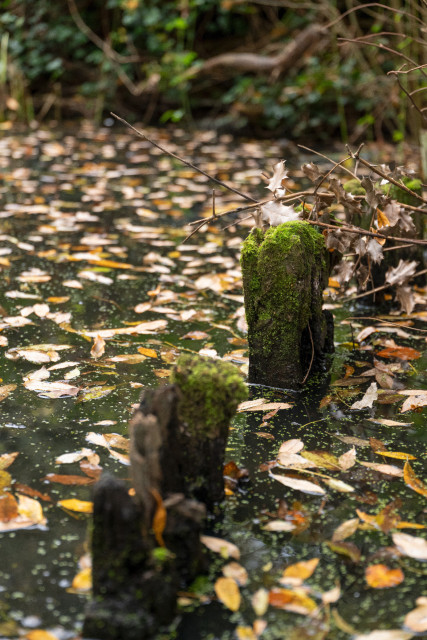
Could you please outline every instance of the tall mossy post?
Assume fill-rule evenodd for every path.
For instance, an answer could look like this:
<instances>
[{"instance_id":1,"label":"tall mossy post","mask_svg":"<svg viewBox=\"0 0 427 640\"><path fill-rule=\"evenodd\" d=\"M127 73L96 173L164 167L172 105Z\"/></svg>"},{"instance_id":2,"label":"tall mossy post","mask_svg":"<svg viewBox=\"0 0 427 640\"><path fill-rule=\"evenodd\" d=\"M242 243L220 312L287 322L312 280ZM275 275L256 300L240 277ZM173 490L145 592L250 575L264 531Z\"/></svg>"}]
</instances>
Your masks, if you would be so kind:
<instances>
[{"instance_id":1,"label":"tall mossy post","mask_svg":"<svg viewBox=\"0 0 427 640\"><path fill-rule=\"evenodd\" d=\"M223 471L225 450L230 422L240 402L247 397L246 387L238 369L232 364L193 355L186 355L179 358L171 374L170 384L143 392L140 403L130 422L130 454L133 497L125 483L107 475L103 476L95 489L92 540L93 578L93 598L87 609L83 632L83 637L104 640L135 640L163 637L176 614L176 599L178 590L190 584L206 565L200 541L207 511L212 511L224 495Z\"/></svg>"},{"instance_id":2,"label":"tall mossy post","mask_svg":"<svg viewBox=\"0 0 427 640\"><path fill-rule=\"evenodd\" d=\"M248 325L249 359L249 378L251 382L274 387L298 389L308 372L325 368L325 354L333 351L333 323L331 315L322 311L322 294L327 282L327 256L322 235L306 222L297 221L284 223L264 231L255 227L243 243L241 259L246 316Z\"/></svg>"}]
</instances>

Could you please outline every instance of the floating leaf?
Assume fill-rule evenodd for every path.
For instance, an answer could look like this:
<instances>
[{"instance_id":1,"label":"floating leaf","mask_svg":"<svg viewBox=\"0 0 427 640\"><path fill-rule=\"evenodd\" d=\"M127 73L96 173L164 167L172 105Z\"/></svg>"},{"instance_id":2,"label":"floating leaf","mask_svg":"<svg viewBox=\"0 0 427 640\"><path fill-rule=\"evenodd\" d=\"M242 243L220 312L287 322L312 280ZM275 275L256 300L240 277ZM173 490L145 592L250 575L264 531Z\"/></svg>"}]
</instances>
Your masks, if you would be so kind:
<instances>
[{"instance_id":1,"label":"floating leaf","mask_svg":"<svg viewBox=\"0 0 427 640\"><path fill-rule=\"evenodd\" d=\"M404 480L407 486L408 486L415 491L427 498L427 487L416 475L414 471L409 462L405 462L403 473Z\"/></svg>"},{"instance_id":2,"label":"floating leaf","mask_svg":"<svg viewBox=\"0 0 427 640\"><path fill-rule=\"evenodd\" d=\"M91 357L97 359L103 355L105 351L105 341L101 336L97 335L96 335L94 339L94 343L91 349L90 353Z\"/></svg>"},{"instance_id":3,"label":"floating leaf","mask_svg":"<svg viewBox=\"0 0 427 640\"><path fill-rule=\"evenodd\" d=\"M12 453L7 453L0 455L0 470L4 470L8 468L14 461L19 454L19 452L14 452Z\"/></svg>"},{"instance_id":4,"label":"floating leaf","mask_svg":"<svg viewBox=\"0 0 427 640\"><path fill-rule=\"evenodd\" d=\"M331 604L337 602L341 596L341 589L339 585L337 585L337 586L321 594L322 602L324 604Z\"/></svg>"},{"instance_id":5,"label":"floating leaf","mask_svg":"<svg viewBox=\"0 0 427 640\"><path fill-rule=\"evenodd\" d=\"M121 354L107 359L111 362L122 362L128 364L137 364L144 361L147 357L141 353L135 353L131 354Z\"/></svg>"},{"instance_id":6,"label":"floating leaf","mask_svg":"<svg viewBox=\"0 0 427 640\"><path fill-rule=\"evenodd\" d=\"M91 567L86 567L79 572L73 579L71 586L73 590L81 592L85 592L91 590L92 586L92 572Z\"/></svg>"},{"instance_id":7,"label":"floating leaf","mask_svg":"<svg viewBox=\"0 0 427 640\"><path fill-rule=\"evenodd\" d=\"M79 402L85 402L97 399L104 397L109 394L116 389L116 385L112 386L98 386L90 387L81 390L81 394L78 399Z\"/></svg>"},{"instance_id":8,"label":"floating leaf","mask_svg":"<svg viewBox=\"0 0 427 640\"><path fill-rule=\"evenodd\" d=\"M394 427L392 426L405 427L410 426L414 423L410 422L401 422L389 419L383 418L368 418L368 420L372 422L381 424L385 426L389 426Z\"/></svg>"},{"instance_id":9,"label":"floating leaf","mask_svg":"<svg viewBox=\"0 0 427 640\"><path fill-rule=\"evenodd\" d=\"M339 554L347 557L353 561L354 563L358 563L360 559L361 553L357 546L350 542L343 542L339 540L332 540L325 542L332 551Z\"/></svg>"},{"instance_id":10,"label":"floating leaf","mask_svg":"<svg viewBox=\"0 0 427 640\"><path fill-rule=\"evenodd\" d=\"M427 561L427 540L425 539L398 532L392 534L393 542L402 554L423 561Z\"/></svg>"},{"instance_id":11,"label":"floating leaf","mask_svg":"<svg viewBox=\"0 0 427 640\"><path fill-rule=\"evenodd\" d=\"M274 532L288 532L293 530L296 528L295 525L290 522L283 520L272 520L266 524L263 528L264 530Z\"/></svg>"},{"instance_id":12,"label":"floating leaf","mask_svg":"<svg viewBox=\"0 0 427 640\"><path fill-rule=\"evenodd\" d=\"M313 599L306 595L305 591L297 589L293 590L282 588L273 588L269 593L269 602L272 606L304 615L308 615L317 608L316 602Z\"/></svg>"},{"instance_id":13,"label":"floating leaf","mask_svg":"<svg viewBox=\"0 0 427 640\"><path fill-rule=\"evenodd\" d=\"M15 498L10 492L5 492L0 495L0 522L7 523L16 519L19 514L18 509L18 504Z\"/></svg>"},{"instance_id":14,"label":"floating leaf","mask_svg":"<svg viewBox=\"0 0 427 640\"><path fill-rule=\"evenodd\" d=\"M353 467L356 461L356 450L354 446L348 451L340 456L338 460L338 464L343 471L347 471L349 469Z\"/></svg>"},{"instance_id":15,"label":"floating leaf","mask_svg":"<svg viewBox=\"0 0 427 640\"><path fill-rule=\"evenodd\" d=\"M45 481L57 483L65 485L86 485L94 483L94 479L88 477L75 475L63 475L51 473L46 475L43 479Z\"/></svg>"},{"instance_id":16,"label":"floating leaf","mask_svg":"<svg viewBox=\"0 0 427 640\"><path fill-rule=\"evenodd\" d=\"M323 477L323 481L332 489L340 492L347 493L353 492L356 489L350 485L338 479L334 478L327 478Z\"/></svg>"},{"instance_id":17,"label":"floating leaf","mask_svg":"<svg viewBox=\"0 0 427 640\"><path fill-rule=\"evenodd\" d=\"M240 592L237 583L231 578L221 577L216 580L214 587L215 591L218 598L226 607L232 611L238 611L241 601Z\"/></svg>"},{"instance_id":18,"label":"floating leaf","mask_svg":"<svg viewBox=\"0 0 427 640\"><path fill-rule=\"evenodd\" d=\"M292 408L293 405L288 403L282 402L274 402L270 403L267 403L253 406L242 409L245 411L270 411L276 409L280 410L283 409L287 409Z\"/></svg>"},{"instance_id":19,"label":"floating leaf","mask_svg":"<svg viewBox=\"0 0 427 640\"><path fill-rule=\"evenodd\" d=\"M370 633L366 634L360 634L353 637L352 640L409 640L413 637L413 633L404 631L399 629L395 630L393 628L388 630L376 630Z\"/></svg>"},{"instance_id":20,"label":"floating leaf","mask_svg":"<svg viewBox=\"0 0 427 640\"><path fill-rule=\"evenodd\" d=\"M421 353L418 351L410 347L404 347L396 346L394 347L388 347L377 353L377 355L386 358L397 358L405 361L417 359L421 357Z\"/></svg>"},{"instance_id":21,"label":"floating leaf","mask_svg":"<svg viewBox=\"0 0 427 640\"><path fill-rule=\"evenodd\" d=\"M378 392L376 383L371 383L368 389L365 394L361 400L357 401L351 405L351 409L358 409L371 408L374 402L378 397Z\"/></svg>"},{"instance_id":22,"label":"floating leaf","mask_svg":"<svg viewBox=\"0 0 427 640\"><path fill-rule=\"evenodd\" d=\"M299 439L293 439L285 441L281 444L279 450L279 454L296 454L304 448L304 443Z\"/></svg>"},{"instance_id":23,"label":"floating leaf","mask_svg":"<svg viewBox=\"0 0 427 640\"><path fill-rule=\"evenodd\" d=\"M383 564L369 565L365 570L365 577L368 585L373 588L387 588L395 586L403 582L404 578L403 572L400 568L392 569Z\"/></svg>"},{"instance_id":24,"label":"floating leaf","mask_svg":"<svg viewBox=\"0 0 427 640\"><path fill-rule=\"evenodd\" d=\"M264 588L259 588L253 595L251 599L252 608L257 616L259 617L263 616L266 612L268 608L269 602L269 592Z\"/></svg>"},{"instance_id":25,"label":"floating leaf","mask_svg":"<svg viewBox=\"0 0 427 640\"><path fill-rule=\"evenodd\" d=\"M35 629L26 633L25 637L24 635L24 640L58 640L58 636L54 635L51 633L45 630L39 629Z\"/></svg>"},{"instance_id":26,"label":"floating leaf","mask_svg":"<svg viewBox=\"0 0 427 640\"><path fill-rule=\"evenodd\" d=\"M408 411L418 411L423 407L427 405L427 395L420 395L414 396L409 396L404 402L400 410L402 413Z\"/></svg>"},{"instance_id":27,"label":"floating leaf","mask_svg":"<svg viewBox=\"0 0 427 640\"><path fill-rule=\"evenodd\" d=\"M219 553L222 557L227 558L231 557L237 560L241 559L240 558L240 552L237 546L227 541L220 538L209 536L203 535L200 539L203 544L212 551L216 553Z\"/></svg>"},{"instance_id":28,"label":"floating leaf","mask_svg":"<svg viewBox=\"0 0 427 640\"><path fill-rule=\"evenodd\" d=\"M352 535L357 531L360 522L358 518L353 518L345 521L340 525L335 530L332 537L332 541L335 542L344 540Z\"/></svg>"},{"instance_id":29,"label":"floating leaf","mask_svg":"<svg viewBox=\"0 0 427 640\"><path fill-rule=\"evenodd\" d=\"M227 564L222 568L222 572L225 577L231 578L237 582L241 586L247 585L248 578L248 574L245 568L237 562L233 561Z\"/></svg>"},{"instance_id":30,"label":"floating leaf","mask_svg":"<svg viewBox=\"0 0 427 640\"><path fill-rule=\"evenodd\" d=\"M72 397L77 395L81 388L66 383L35 380L31 380L23 384L28 389L34 391L47 397L56 398Z\"/></svg>"},{"instance_id":31,"label":"floating leaf","mask_svg":"<svg viewBox=\"0 0 427 640\"><path fill-rule=\"evenodd\" d=\"M292 584L296 586L301 585L303 581L309 578L314 572L319 562L319 558L312 558L312 559L295 563L286 567L280 580L281 584Z\"/></svg>"},{"instance_id":32,"label":"floating leaf","mask_svg":"<svg viewBox=\"0 0 427 640\"><path fill-rule=\"evenodd\" d=\"M302 451L301 456L314 463L317 467L325 468L331 470L340 470L338 459L332 454L326 451Z\"/></svg>"},{"instance_id":33,"label":"floating leaf","mask_svg":"<svg viewBox=\"0 0 427 640\"><path fill-rule=\"evenodd\" d=\"M403 477L403 470L398 467L394 465L390 465L377 463L373 463L361 461L359 461L359 465L360 464L377 472L398 477Z\"/></svg>"},{"instance_id":34,"label":"floating leaf","mask_svg":"<svg viewBox=\"0 0 427 640\"><path fill-rule=\"evenodd\" d=\"M156 351L152 349L143 347L140 347L136 350L138 350L138 352L147 357L153 358L157 358L158 356Z\"/></svg>"},{"instance_id":35,"label":"floating leaf","mask_svg":"<svg viewBox=\"0 0 427 640\"><path fill-rule=\"evenodd\" d=\"M88 501L84 501L77 499L66 499L58 502L58 505L68 510L83 513L93 513L93 503Z\"/></svg>"},{"instance_id":36,"label":"floating leaf","mask_svg":"<svg viewBox=\"0 0 427 640\"><path fill-rule=\"evenodd\" d=\"M0 402L2 401L9 396L9 394L17 388L17 384L10 384L6 385L0 386Z\"/></svg>"},{"instance_id":37,"label":"floating leaf","mask_svg":"<svg viewBox=\"0 0 427 640\"><path fill-rule=\"evenodd\" d=\"M379 450L381 451L375 451L375 453L383 456L401 460L414 460L417 458L411 454L403 452L393 452L385 451Z\"/></svg>"},{"instance_id":38,"label":"floating leaf","mask_svg":"<svg viewBox=\"0 0 427 640\"><path fill-rule=\"evenodd\" d=\"M281 475L277 475L270 472L270 476L282 484L293 489L306 493L316 495L324 495L325 491L322 487L309 481L297 478Z\"/></svg>"},{"instance_id":39,"label":"floating leaf","mask_svg":"<svg viewBox=\"0 0 427 640\"><path fill-rule=\"evenodd\" d=\"M419 633L427 632L427 597L421 597L416 600L417 607L408 613L405 617L404 621L404 625L412 631Z\"/></svg>"}]
</instances>

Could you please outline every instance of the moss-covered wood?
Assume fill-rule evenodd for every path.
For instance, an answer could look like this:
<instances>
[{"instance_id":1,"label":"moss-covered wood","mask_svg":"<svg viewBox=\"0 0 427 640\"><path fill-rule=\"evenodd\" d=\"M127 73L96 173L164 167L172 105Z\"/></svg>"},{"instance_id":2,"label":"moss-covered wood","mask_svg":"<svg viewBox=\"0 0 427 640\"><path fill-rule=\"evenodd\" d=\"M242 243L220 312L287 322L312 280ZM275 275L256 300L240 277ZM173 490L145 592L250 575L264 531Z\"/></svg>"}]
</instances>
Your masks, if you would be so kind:
<instances>
[{"instance_id":1,"label":"moss-covered wood","mask_svg":"<svg viewBox=\"0 0 427 640\"><path fill-rule=\"evenodd\" d=\"M322 293L327 281L327 267L323 236L306 222L287 222L264 232L256 227L243 243L241 260L249 345L249 377L251 382L285 388L298 388L310 367L314 371L324 367L325 361L324 354L333 350L332 323L322 311Z\"/></svg>"},{"instance_id":2,"label":"moss-covered wood","mask_svg":"<svg viewBox=\"0 0 427 640\"><path fill-rule=\"evenodd\" d=\"M126 484L111 477L103 477L95 490L92 540L93 572L93 599L88 608L84 626L84 637L106 640L158 638L174 618L177 591L194 580L204 567L204 556L200 541L207 509L211 510L225 496L222 472L229 425L240 401L246 397L246 388L238 369L229 363L189 355L180 357L171 375L171 384L144 391L140 403L130 422L130 459L134 497L130 497Z\"/></svg>"}]
</instances>

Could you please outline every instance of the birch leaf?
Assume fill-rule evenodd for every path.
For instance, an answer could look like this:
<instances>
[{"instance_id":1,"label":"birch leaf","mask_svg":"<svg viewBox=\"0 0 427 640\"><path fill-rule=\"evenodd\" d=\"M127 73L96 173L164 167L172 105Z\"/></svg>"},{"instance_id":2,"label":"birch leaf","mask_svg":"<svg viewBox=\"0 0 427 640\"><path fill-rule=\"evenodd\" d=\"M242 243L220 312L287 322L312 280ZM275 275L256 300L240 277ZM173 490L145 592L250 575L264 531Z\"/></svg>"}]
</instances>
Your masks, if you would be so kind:
<instances>
[{"instance_id":1,"label":"birch leaf","mask_svg":"<svg viewBox=\"0 0 427 640\"><path fill-rule=\"evenodd\" d=\"M270 477L276 480L282 484L286 486L302 492L314 495L324 495L325 491L322 487L309 481L297 478L281 475L277 475L270 472Z\"/></svg>"},{"instance_id":2,"label":"birch leaf","mask_svg":"<svg viewBox=\"0 0 427 640\"><path fill-rule=\"evenodd\" d=\"M229 609L234 612L239 610L241 600L239 588L236 582L231 578L221 577L216 580L214 587L215 592L219 600Z\"/></svg>"},{"instance_id":3,"label":"birch leaf","mask_svg":"<svg viewBox=\"0 0 427 640\"><path fill-rule=\"evenodd\" d=\"M357 401L351 405L351 409L358 409L371 408L374 402L378 397L378 392L376 383L371 383L368 389L365 394L361 400Z\"/></svg>"}]
</instances>

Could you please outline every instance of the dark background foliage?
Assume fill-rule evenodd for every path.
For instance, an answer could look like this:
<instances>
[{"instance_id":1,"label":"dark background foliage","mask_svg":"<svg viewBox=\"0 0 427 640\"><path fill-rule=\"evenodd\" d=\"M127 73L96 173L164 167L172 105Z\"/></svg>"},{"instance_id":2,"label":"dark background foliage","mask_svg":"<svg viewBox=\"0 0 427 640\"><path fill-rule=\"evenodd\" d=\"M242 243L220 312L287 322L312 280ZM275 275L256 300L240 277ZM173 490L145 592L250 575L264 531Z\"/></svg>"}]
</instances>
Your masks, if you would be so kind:
<instances>
[{"instance_id":1,"label":"dark background foliage","mask_svg":"<svg viewBox=\"0 0 427 640\"><path fill-rule=\"evenodd\" d=\"M195 120L200 124L262 135L324 139L334 136L351 141L385 137L399 141L408 134L417 137L421 117L404 96L395 76L387 74L406 63L407 69L425 63L426 51L423 30L427 15L427 6L414 0L392 0L386 3L361 3L354 0L256 0L252 2L237 0L69 0L0 0L0 119L9 121L82 116L100 120L110 110L119 110L125 116L148 123L184 121L187 127ZM266 72L256 67L242 71L231 64L209 67L214 57L223 54L276 57L305 29L314 23L325 27L325 36L314 46L308 48L284 73L278 68ZM398 77L406 90L421 89L426 85L422 68ZM413 98L420 103L423 92L418 91Z\"/></svg>"}]
</instances>

